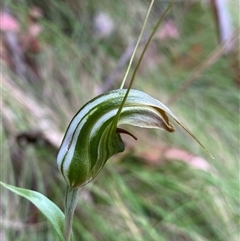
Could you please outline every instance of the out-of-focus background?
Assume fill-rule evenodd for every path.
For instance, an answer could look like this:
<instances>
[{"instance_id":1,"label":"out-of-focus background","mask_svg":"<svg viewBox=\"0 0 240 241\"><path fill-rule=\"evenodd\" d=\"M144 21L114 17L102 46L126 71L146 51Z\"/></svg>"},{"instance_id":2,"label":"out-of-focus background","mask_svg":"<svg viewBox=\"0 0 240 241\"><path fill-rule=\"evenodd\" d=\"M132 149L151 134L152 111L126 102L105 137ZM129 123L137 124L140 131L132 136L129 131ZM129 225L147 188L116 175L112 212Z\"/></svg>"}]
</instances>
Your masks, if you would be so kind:
<instances>
[{"instance_id":1,"label":"out-of-focus background","mask_svg":"<svg viewBox=\"0 0 240 241\"><path fill-rule=\"evenodd\" d=\"M92 241L100 240L105 241L156 241L160 240L173 241L235 241L239 240L239 106L239 1L228 0L190 0L186 1L176 0L173 7L163 21L147 51L134 82L134 88L145 91L167 105L207 148L216 159L211 159L198 144L179 128L172 134L161 131L127 128L139 139L136 141L124 136L126 144L125 152L110 159L95 180L81 190L73 227L77 240ZM73 116L88 100L101 93L120 86L135 43L139 35L150 1L138 0L131 1L114 0L90 1L76 0L30 0L6 1L1 5L0 18L1 27L0 48L1 70L1 181L43 193L63 209L66 185L56 166L56 154L69 122ZM35 241L50 240L57 240L54 232L45 219L34 206L27 201L1 188L1 224L0 237L1 241L12 240L18 241L31 240ZM136 64L148 36L166 8L169 1L156 0L153 7L141 45L138 50L130 75Z\"/></svg>"}]
</instances>

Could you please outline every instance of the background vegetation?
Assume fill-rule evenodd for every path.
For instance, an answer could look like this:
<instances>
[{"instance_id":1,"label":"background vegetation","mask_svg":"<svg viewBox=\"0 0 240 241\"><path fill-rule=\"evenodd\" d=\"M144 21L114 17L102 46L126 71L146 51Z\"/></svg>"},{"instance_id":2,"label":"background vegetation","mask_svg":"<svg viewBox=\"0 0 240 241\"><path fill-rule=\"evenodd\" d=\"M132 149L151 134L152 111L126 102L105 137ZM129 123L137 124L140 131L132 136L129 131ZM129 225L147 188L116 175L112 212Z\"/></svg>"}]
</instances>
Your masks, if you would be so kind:
<instances>
[{"instance_id":1,"label":"background vegetation","mask_svg":"<svg viewBox=\"0 0 240 241\"><path fill-rule=\"evenodd\" d=\"M239 239L239 136L239 55L237 47L227 54L223 54L222 48L218 46L218 37L212 9L209 4L198 1L177 1L148 49L135 80L134 88L143 90L166 104L175 113L204 144L214 157L214 161L188 136L179 129L173 134L157 131L142 130L134 128L129 130L138 137L137 142L126 136L126 152L113 157L94 181L81 190L79 202L74 220L74 232L78 240L93 241L97 240L112 241L152 240L205 241L234 241ZM24 71L17 72L13 56L6 43L6 31L2 36L1 62L2 76L1 180L10 184L39 191L47 196L63 209L65 189L65 183L57 169L56 160L57 149L70 120L82 105L105 89L119 88L127 63L113 72L126 50L138 37L149 1L122 1L118 0L88 1L46 1L22 0L20 1L5 1L5 5L18 22L19 29L16 35L18 48L22 51L20 62L24 67ZM21 241L26 240L56 240L55 235L46 221L33 205L1 188L1 224L0 239ZM167 5L167 1L155 1L147 29L149 33ZM234 28L238 27L238 15L236 3L230 6ZM106 22L111 24L107 27L96 18L102 13L109 18ZM34 34L29 30L31 26L39 27L38 32ZM38 6L43 12L33 10L33 6ZM109 34L103 31L110 28ZM109 78L113 80L109 86Z\"/></svg>"}]
</instances>

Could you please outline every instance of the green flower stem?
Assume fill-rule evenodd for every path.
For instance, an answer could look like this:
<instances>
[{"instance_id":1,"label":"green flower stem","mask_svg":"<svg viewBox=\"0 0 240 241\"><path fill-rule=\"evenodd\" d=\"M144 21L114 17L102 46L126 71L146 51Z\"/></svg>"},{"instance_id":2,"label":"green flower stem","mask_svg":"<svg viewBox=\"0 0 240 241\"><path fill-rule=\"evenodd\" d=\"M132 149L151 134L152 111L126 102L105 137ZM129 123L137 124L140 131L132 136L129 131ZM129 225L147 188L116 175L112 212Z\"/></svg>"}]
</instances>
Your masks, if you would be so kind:
<instances>
[{"instance_id":1,"label":"green flower stem","mask_svg":"<svg viewBox=\"0 0 240 241\"><path fill-rule=\"evenodd\" d=\"M65 222L64 231L65 241L69 241L71 240L72 230L72 225L74 212L77 204L78 198L78 188L75 188L67 187L65 202Z\"/></svg>"}]
</instances>

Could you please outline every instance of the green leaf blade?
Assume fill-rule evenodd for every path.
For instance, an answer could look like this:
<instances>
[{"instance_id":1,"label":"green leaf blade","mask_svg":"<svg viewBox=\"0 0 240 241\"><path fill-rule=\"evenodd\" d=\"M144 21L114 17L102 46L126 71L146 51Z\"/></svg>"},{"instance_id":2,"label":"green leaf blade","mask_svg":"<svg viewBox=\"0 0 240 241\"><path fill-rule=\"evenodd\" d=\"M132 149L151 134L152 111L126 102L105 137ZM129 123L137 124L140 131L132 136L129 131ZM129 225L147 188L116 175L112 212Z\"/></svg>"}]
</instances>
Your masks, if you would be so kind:
<instances>
[{"instance_id":1,"label":"green leaf blade","mask_svg":"<svg viewBox=\"0 0 240 241\"><path fill-rule=\"evenodd\" d=\"M34 204L42 213L47 219L50 223L57 234L57 237L58 235L60 241L64 241L63 229L64 227L64 216L63 212L59 209L59 207L46 197L42 194L35 191L30 190L13 186L2 182L0 182L2 186L16 194L25 198Z\"/></svg>"}]
</instances>

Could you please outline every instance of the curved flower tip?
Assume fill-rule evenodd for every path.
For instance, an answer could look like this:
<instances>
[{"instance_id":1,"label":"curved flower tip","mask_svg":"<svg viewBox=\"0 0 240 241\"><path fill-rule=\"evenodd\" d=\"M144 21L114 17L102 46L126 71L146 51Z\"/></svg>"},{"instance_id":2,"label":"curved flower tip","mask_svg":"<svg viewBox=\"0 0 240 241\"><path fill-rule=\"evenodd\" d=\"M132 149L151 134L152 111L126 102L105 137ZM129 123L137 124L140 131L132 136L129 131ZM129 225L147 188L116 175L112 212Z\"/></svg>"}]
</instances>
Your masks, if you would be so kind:
<instances>
[{"instance_id":1,"label":"curved flower tip","mask_svg":"<svg viewBox=\"0 0 240 241\"><path fill-rule=\"evenodd\" d=\"M115 122L119 125L126 124L146 128L154 128L163 129L169 132L174 132L174 126L169 121L168 114L186 130L186 128L179 122L177 118L165 105L143 92L131 89L122 109L118 121L116 115L125 95L127 90L123 89L117 89L98 96L93 99L83 106L73 118L68 127L58 153L57 162L59 168L66 181L70 187L77 187L85 185L93 179L99 172L110 157L115 154L124 151L125 146L120 135L121 134L128 134L135 139L137 138L125 130L116 127Z\"/></svg>"}]
</instances>

